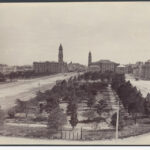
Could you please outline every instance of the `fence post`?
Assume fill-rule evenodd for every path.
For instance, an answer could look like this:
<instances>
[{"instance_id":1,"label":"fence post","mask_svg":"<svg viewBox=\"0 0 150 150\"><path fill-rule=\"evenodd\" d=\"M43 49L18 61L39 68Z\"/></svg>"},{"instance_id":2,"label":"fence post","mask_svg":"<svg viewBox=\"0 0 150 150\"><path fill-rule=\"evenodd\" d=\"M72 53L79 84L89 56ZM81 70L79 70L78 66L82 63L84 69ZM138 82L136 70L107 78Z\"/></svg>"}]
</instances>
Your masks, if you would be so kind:
<instances>
[{"instance_id":1,"label":"fence post","mask_svg":"<svg viewBox=\"0 0 150 150\"><path fill-rule=\"evenodd\" d=\"M66 138L66 130L65 132L65 140Z\"/></svg>"},{"instance_id":2,"label":"fence post","mask_svg":"<svg viewBox=\"0 0 150 150\"><path fill-rule=\"evenodd\" d=\"M117 114L116 118L117 116L116 121L116 139L118 139L118 135L119 125L119 99L118 101L118 106L117 110Z\"/></svg>"},{"instance_id":3,"label":"fence post","mask_svg":"<svg viewBox=\"0 0 150 150\"><path fill-rule=\"evenodd\" d=\"M74 130L73 132L73 141L74 139Z\"/></svg>"},{"instance_id":4,"label":"fence post","mask_svg":"<svg viewBox=\"0 0 150 150\"><path fill-rule=\"evenodd\" d=\"M61 128L61 139L63 139L63 130Z\"/></svg>"},{"instance_id":5,"label":"fence post","mask_svg":"<svg viewBox=\"0 0 150 150\"><path fill-rule=\"evenodd\" d=\"M82 135L83 137L82 133L83 131L82 130L82 126L81 128L81 135L80 139L82 140Z\"/></svg>"},{"instance_id":6,"label":"fence post","mask_svg":"<svg viewBox=\"0 0 150 150\"><path fill-rule=\"evenodd\" d=\"M70 139L70 130L69 132L69 141Z\"/></svg>"},{"instance_id":7,"label":"fence post","mask_svg":"<svg viewBox=\"0 0 150 150\"><path fill-rule=\"evenodd\" d=\"M77 133L77 141L78 139L78 131Z\"/></svg>"}]
</instances>

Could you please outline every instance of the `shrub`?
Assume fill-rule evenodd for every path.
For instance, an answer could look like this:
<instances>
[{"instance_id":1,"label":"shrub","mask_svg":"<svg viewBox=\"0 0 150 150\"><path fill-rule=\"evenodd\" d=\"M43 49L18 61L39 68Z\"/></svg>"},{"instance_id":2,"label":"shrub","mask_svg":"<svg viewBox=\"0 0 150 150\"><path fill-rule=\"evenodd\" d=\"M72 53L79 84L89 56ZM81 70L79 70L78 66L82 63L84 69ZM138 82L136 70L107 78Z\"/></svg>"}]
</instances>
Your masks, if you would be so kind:
<instances>
[{"instance_id":1,"label":"shrub","mask_svg":"<svg viewBox=\"0 0 150 150\"><path fill-rule=\"evenodd\" d=\"M4 123L5 118L5 114L3 110L0 108L0 125L3 125Z\"/></svg>"},{"instance_id":2,"label":"shrub","mask_svg":"<svg viewBox=\"0 0 150 150\"><path fill-rule=\"evenodd\" d=\"M62 110L58 107L54 109L50 112L48 119L48 129L51 130L55 131L61 129L63 126L67 121L66 114L64 114Z\"/></svg>"},{"instance_id":3,"label":"shrub","mask_svg":"<svg viewBox=\"0 0 150 150\"><path fill-rule=\"evenodd\" d=\"M12 108L8 110L8 114L9 118L14 118L15 116L16 110L15 112L15 107Z\"/></svg>"}]
</instances>

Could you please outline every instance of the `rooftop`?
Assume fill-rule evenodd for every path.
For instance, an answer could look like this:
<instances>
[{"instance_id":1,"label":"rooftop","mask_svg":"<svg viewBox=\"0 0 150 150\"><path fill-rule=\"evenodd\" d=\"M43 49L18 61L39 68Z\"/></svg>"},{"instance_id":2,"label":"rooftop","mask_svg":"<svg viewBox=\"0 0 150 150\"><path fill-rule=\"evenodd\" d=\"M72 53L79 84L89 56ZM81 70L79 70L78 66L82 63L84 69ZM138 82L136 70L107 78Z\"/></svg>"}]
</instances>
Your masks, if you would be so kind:
<instances>
[{"instance_id":1,"label":"rooftop","mask_svg":"<svg viewBox=\"0 0 150 150\"><path fill-rule=\"evenodd\" d=\"M32 62L35 63L42 63L40 64L47 63L57 63L59 62L51 61L42 61L44 62L38 61L40 62Z\"/></svg>"},{"instance_id":2,"label":"rooftop","mask_svg":"<svg viewBox=\"0 0 150 150\"><path fill-rule=\"evenodd\" d=\"M109 63L113 64L111 63L116 64L118 64L114 62L109 60L100 60L92 63L104 63L111 64Z\"/></svg>"},{"instance_id":3,"label":"rooftop","mask_svg":"<svg viewBox=\"0 0 150 150\"><path fill-rule=\"evenodd\" d=\"M125 65L121 64L118 66L116 67L127 67Z\"/></svg>"}]
</instances>

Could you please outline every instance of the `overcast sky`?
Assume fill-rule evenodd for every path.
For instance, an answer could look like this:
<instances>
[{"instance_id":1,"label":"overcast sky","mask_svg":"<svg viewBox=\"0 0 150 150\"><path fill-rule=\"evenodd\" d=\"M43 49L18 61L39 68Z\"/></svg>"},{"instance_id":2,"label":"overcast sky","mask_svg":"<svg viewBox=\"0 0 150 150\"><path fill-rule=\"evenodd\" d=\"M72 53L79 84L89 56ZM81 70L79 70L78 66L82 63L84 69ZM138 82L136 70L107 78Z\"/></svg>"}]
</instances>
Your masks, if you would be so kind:
<instances>
[{"instance_id":1,"label":"overcast sky","mask_svg":"<svg viewBox=\"0 0 150 150\"><path fill-rule=\"evenodd\" d=\"M15 65L32 64L33 61L57 61L59 43L62 43L64 51L64 60L69 63L70 61L82 63L83 64L87 64L88 58L88 52L92 51L93 62L102 59L109 59L118 63L124 64L129 63L134 63L137 61L145 61L150 59L150 2L96 2L91 3L85 2L87 3L5 3L0 3L0 63L5 63L9 65Z\"/></svg>"}]
</instances>

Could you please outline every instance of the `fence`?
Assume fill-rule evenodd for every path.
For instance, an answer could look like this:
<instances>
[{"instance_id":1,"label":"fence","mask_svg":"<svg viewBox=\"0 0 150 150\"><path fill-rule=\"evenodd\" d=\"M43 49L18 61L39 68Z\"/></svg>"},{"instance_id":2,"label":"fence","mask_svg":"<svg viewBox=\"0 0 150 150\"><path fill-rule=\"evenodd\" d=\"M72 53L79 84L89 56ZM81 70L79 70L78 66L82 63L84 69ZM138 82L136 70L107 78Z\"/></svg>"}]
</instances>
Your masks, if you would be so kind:
<instances>
[{"instance_id":1,"label":"fence","mask_svg":"<svg viewBox=\"0 0 150 150\"><path fill-rule=\"evenodd\" d=\"M61 133L61 139L74 140L81 140L82 138L82 129L80 130L62 130Z\"/></svg>"},{"instance_id":2,"label":"fence","mask_svg":"<svg viewBox=\"0 0 150 150\"><path fill-rule=\"evenodd\" d=\"M57 139L72 140L97 140L106 139L115 138L115 131L114 129L98 130L92 130L82 129L83 128L79 129L69 130L64 129L57 132L58 133L54 135L53 138L53 139Z\"/></svg>"}]
</instances>

